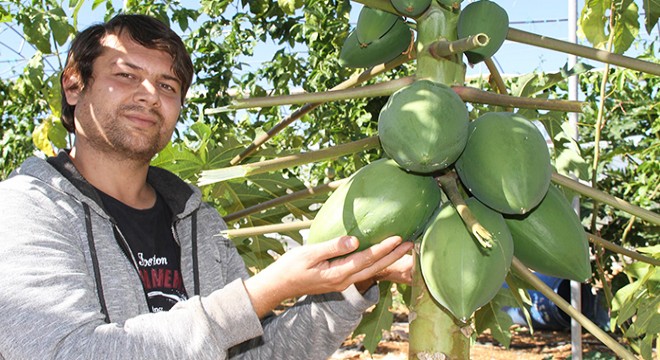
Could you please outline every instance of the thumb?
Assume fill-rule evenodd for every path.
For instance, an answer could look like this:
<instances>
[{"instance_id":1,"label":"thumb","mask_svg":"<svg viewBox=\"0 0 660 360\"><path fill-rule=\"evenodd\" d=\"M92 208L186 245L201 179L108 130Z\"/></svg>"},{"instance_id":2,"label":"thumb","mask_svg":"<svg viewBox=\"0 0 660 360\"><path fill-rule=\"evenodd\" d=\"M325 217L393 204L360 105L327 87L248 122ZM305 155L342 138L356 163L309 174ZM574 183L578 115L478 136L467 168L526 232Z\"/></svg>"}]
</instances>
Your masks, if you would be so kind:
<instances>
[{"instance_id":1,"label":"thumb","mask_svg":"<svg viewBox=\"0 0 660 360\"><path fill-rule=\"evenodd\" d=\"M356 250L359 246L359 242L357 238L353 236L342 236L318 244L310 245L308 249L311 253L311 257L319 261L328 260L340 256L348 254Z\"/></svg>"}]
</instances>

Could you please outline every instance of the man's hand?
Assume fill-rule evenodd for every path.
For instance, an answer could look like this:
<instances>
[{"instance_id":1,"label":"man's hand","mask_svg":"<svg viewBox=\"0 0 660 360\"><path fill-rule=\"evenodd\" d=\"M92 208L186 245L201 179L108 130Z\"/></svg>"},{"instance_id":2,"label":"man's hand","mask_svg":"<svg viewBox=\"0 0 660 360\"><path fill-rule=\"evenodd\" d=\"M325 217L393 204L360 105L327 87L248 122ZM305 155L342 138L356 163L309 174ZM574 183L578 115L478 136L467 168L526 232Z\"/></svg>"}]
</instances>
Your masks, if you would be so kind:
<instances>
[{"instance_id":1,"label":"man's hand","mask_svg":"<svg viewBox=\"0 0 660 360\"><path fill-rule=\"evenodd\" d=\"M261 317L268 313L285 299L307 295L319 294L344 290L353 283L373 282L375 278L393 279L397 273L400 278L407 265L405 260L390 269L385 270L404 256L414 245L410 242L401 243L402 239L395 235L362 251L351 254L360 244L355 237L342 237L318 244L301 246L288 251L274 263L253 277L245 281L245 286L257 314ZM349 254L341 259L336 257Z\"/></svg>"}]
</instances>

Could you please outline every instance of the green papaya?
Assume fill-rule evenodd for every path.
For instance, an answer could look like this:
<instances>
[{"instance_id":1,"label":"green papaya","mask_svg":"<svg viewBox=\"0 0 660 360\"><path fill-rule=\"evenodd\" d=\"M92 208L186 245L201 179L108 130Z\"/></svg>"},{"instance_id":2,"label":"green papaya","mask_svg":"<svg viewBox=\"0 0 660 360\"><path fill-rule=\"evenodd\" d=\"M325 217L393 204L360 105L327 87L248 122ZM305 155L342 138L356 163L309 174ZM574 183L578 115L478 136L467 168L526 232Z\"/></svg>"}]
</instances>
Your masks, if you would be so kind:
<instances>
[{"instance_id":1,"label":"green papaya","mask_svg":"<svg viewBox=\"0 0 660 360\"><path fill-rule=\"evenodd\" d=\"M390 159L382 159L371 163L360 169L351 176L348 181L336 189L319 210L309 230L307 243L318 243L344 235L356 236L360 242L359 250L363 250L391 236L398 235L407 240L420 233L428 220L440 203L440 189L432 177L409 173L399 167Z\"/></svg>"},{"instance_id":2,"label":"green papaya","mask_svg":"<svg viewBox=\"0 0 660 360\"><path fill-rule=\"evenodd\" d=\"M488 0L480 0L469 4L463 9L459 15L457 26L457 33L459 38L463 38L481 33L486 33L489 37L489 41L486 46L478 48L465 52L465 54L471 64L475 64L493 56L500 48L507 36L509 27L509 20L507 12L496 3Z\"/></svg>"},{"instance_id":3,"label":"green papaya","mask_svg":"<svg viewBox=\"0 0 660 360\"><path fill-rule=\"evenodd\" d=\"M420 264L422 276L432 297L440 304L449 310L455 317L464 321L470 317L473 312L490 301L502 286L511 264L514 248L511 235L501 214L485 206L474 198L468 198L466 203L477 219L493 236L493 246L487 249L480 245L467 228L453 206L447 203L431 218L422 238L420 250Z\"/></svg>"},{"instance_id":4,"label":"green papaya","mask_svg":"<svg viewBox=\"0 0 660 360\"><path fill-rule=\"evenodd\" d=\"M350 33L344 42L339 57L339 61L340 65L353 68L364 68L369 67L389 61L395 58L406 51L410 47L413 40L412 32L407 24L403 21L396 21L394 25L386 34L366 45L359 41L355 30Z\"/></svg>"},{"instance_id":5,"label":"green papaya","mask_svg":"<svg viewBox=\"0 0 660 360\"><path fill-rule=\"evenodd\" d=\"M535 125L520 115L504 112L491 112L481 116L469 124L469 136L464 151L456 162L455 167L461 181L478 200L500 212L508 214L524 214L539 204L545 195L550 184L552 170L549 152L544 137Z\"/></svg>"},{"instance_id":6,"label":"green papaya","mask_svg":"<svg viewBox=\"0 0 660 360\"><path fill-rule=\"evenodd\" d=\"M460 8L460 4L461 4L463 0L437 0L440 4L445 6L453 10L456 10Z\"/></svg>"},{"instance_id":7,"label":"green papaya","mask_svg":"<svg viewBox=\"0 0 660 360\"><path fill-rule=\"evenodd\" d=\"M364 6L359 13L356 28L355 30L358 41L363 47L382 37L399 21L403 21L400 16L381 10Z\"/></svg>"},{"instance_id":8,"label":"green papaya","mask_svg":"<svg viewBox=\"0 0 660 360\"><path fill-rule=\"evenodd\" d=\"M467 108L461 99L449 86L428 80L418 80L410 85L395 92L389 99L379 114L378 127L379 138L384 151L402 167L413 172L428 173L445 168L454 163L463 150L467 142L469 121Z\"/></svg>"},{"instance_id":9,"label":"green papaya","mask_svg":"<svg viewBox=\"0 0 660 360\"><path fill-rule=\"evenodd\" d=\"M523 264L532 269L547 275L583 282L591 276L591 268L589 260L589 249L588 240L579 218L561 190L551 185L546 195L538 206L525 215L505 215L505 221L511 232L514 244L514 254Z\"/></svg>"},{"instance_id":10,"label":"green papaya","mask_svg":"<svg viewBox=\"0 0 660 360\"><path fill-rule=\"evenodd\" d=\"M401 14L410 17L416 17L420 15L429 8L432 0L391 0L392 6Z\"/></svg>"}]
</instances>

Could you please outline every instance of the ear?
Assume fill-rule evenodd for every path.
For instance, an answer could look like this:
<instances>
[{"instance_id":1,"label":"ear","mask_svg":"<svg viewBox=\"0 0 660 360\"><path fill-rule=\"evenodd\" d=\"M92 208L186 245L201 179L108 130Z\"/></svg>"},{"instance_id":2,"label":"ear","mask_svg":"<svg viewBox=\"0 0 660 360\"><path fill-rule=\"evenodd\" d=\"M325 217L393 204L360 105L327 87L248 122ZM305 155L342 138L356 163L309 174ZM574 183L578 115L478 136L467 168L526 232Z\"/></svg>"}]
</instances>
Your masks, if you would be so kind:
<instances>
[{"instance_id":1,"label":"ear","mask_svg":"<svg viewBox=\"0 0 660 360\"><path fill-rule=\"evenodd\" d=\"M62 86L67 104L74 106L76 105L82 91L82 84L77 74L63 74L61 86Z\"/></svg>"}]
</instances>

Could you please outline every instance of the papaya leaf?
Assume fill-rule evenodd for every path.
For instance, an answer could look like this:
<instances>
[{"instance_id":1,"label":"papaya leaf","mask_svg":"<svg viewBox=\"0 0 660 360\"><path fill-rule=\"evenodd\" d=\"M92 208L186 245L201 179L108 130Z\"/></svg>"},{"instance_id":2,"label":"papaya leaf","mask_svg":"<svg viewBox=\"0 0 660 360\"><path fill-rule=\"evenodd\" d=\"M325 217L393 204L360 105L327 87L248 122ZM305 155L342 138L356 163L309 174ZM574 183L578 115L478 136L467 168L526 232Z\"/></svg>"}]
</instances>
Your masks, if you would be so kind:
<instances>
[{"instance_id":1,"label":"papaya leaf","mask_svg":"<svg viewBox=\"0 0 660 360\"><path fill-rule=\"evenodd\" d=\"M643 0L643 7L645 14L645 27L649 36L653 28L657 23L660 16L660 0Z\"/></svg>"},{"instance_id":2,"label":"papaya leaf","mask_svg":"<svg viewBox=\"0 0 660 360\"><path fill-rule=\"evenodd\" d=\"M574 175L583 180L588 180L590 177L590 170L589 165L583 157L573 148L564 147L564 148L555 150L556 155L555 162L555 167L558 173L566 175Z\"/></svg>"},{"instance_id":3,"label":"papaya leaf","mask_svg":"<svg viewBox=\"0 0 660 360\"><path fill-rule=\"evenodd\" d=\"M511 317L501 309L506 306L516 307L516 301L509 291L505 289L501 289L490 302L476 311L475 316L475 326L478 334L489 328L493 337L504 346L508 348L510 344L512 335L509 329L513 324Z\"/></svg>"},{"instance_id":4,"label":"papaya leaf","mask_svg":"<svg viewBox=\"0 0 660 360\"><path fill-rule=\"evenodd\" d=\"M510 290L512 296L516 303L516 307L521 309L525 318L531 333L533 333L533 327L530 313L529 308L532 304L531 298L528 292L525 288L520 286L520 282L510 271L506 278L506 283Z\"/></svg>"},{"instance_id":5,"label":"papaya leaf","mask_svg":"<svg viewBox=\"0 0 660 360\"><path fill-rule=\"evenodd\" d=\"M657 339L657 333L648 332L643 338L639 345L639 352L645 360L653 360L653 344L656 337Z\"/></svg>"},{"instance_id":6,"label":"papaya leaf","mask_svg":"<svg viewBox=\"0 0 660 360\"><path fill-rule=\"evenodd\" d=\"M608 24L608 20L606 14L609 10L611 6L611 0L586 0L578 22L578 36L587 40L596 48L603 49L607 42L608 37L605 32L605 29Z\"/></svg>"},{"instance_id":7,"label":"papaya leaf","mask_svg":"<svg viewBox=\"0 0 660 360\"><path fill-rule=\"evenodd\" d=\"M638 8L636 4L631 0L623 2L624 8L620 9L620 12L614 27L614 52L621 54L628 50L639 33Z\"/></svg>"},{"instance_id":8,"label":"papaya leaf","mask_svg":"<svg viewBox=\"0 0 660 360\"><path fill-rule=\"evenodd\" d=\"M389 330L393 322L393 315L389 310L392 304L391 282L384 282L379 283L380 299L379 303L369 312L364 315L360 323L353 333L354 335L363 334L365 335L363 342L364 347L373 355L378 344L382 338L383 330Z\"/></svg>"}]
</instances>

